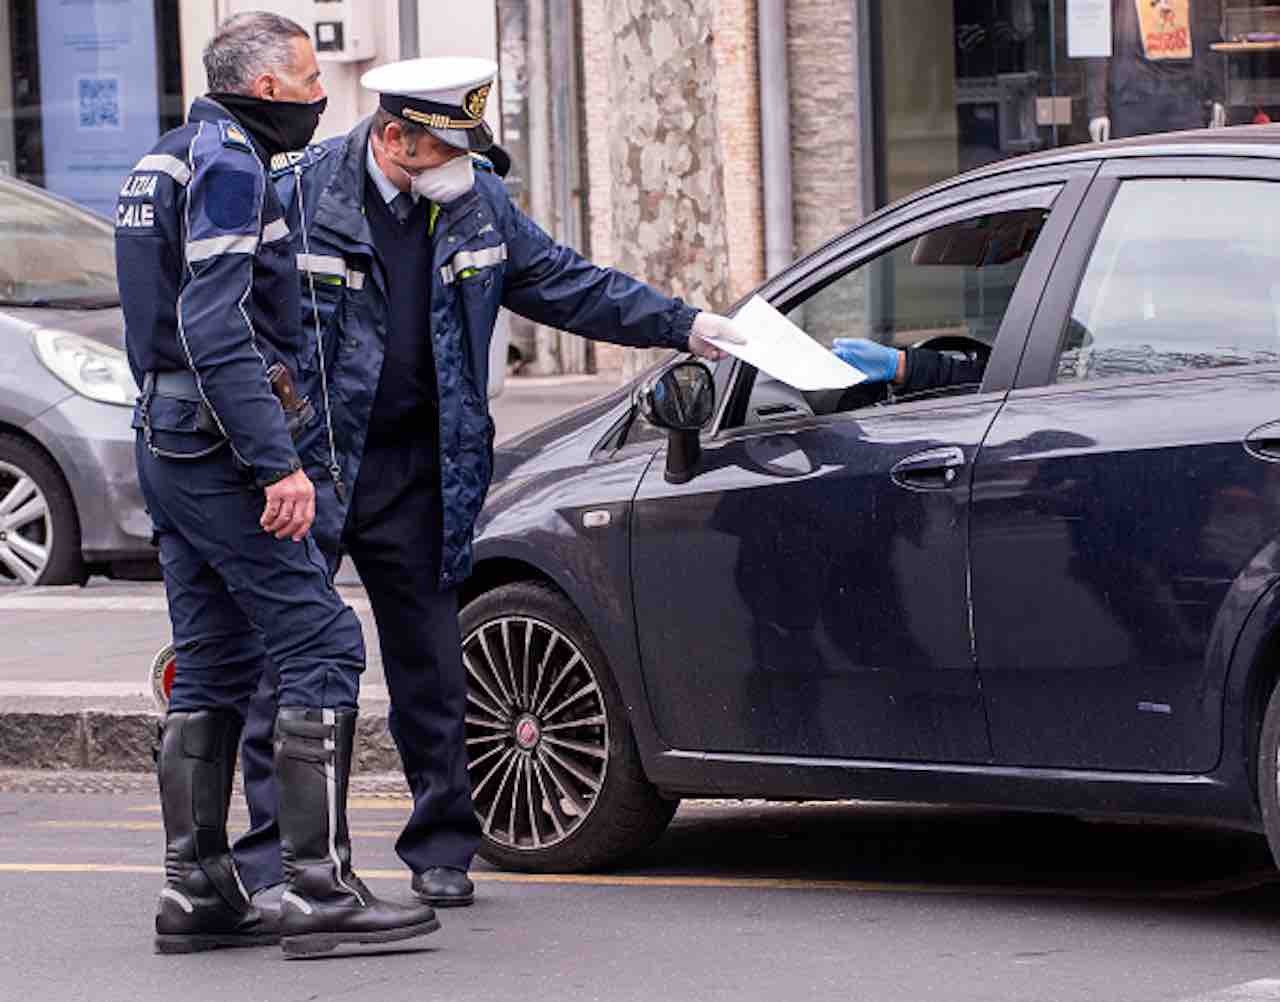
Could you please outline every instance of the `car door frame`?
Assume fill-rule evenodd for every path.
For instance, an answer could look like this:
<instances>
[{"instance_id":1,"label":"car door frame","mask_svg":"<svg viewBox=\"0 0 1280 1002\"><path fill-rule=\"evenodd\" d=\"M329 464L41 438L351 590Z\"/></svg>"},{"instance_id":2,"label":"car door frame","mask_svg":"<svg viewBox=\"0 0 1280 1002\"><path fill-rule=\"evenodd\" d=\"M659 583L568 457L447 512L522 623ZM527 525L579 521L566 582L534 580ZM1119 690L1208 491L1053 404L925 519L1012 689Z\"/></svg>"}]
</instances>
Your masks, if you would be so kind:
<instances>
[{"instance_id":1,"label":"car door frame","mask_svg":"<svg viewBox=\"0 0 1280 1002\"><path fill-rule=\"evenodd\" d=\"M1127 375L1063 385L1051 381L1076 297L1115 197L1124 181L1146 179L1263 180L1280 185L1280 156L1236 148L1224 153L1184 152L1165 147L1149 153L1118 155L1101 162L1077 212L1076 222L1062 248L1031 325L1027 344L1008 395L1014 399L1042 398L1087 392L1091 389L1148 386L1280 370L1280 366L1242 366L1237 370L1188 370L1160 375ZM1208 773L1194 776L1171 773L1116 773L1113 778L1135 784L1156 811L1194 817L1202 813L1242 827L1253 827L1249 808L1256 796L1256 733L1265 705L1265 694L1260 695L1257 657L1273 632L1280 629L1280 584L1273 583L1248 594L1229 598L1207 654L1216 660L1221 700L1221 751L1216 766ZM1063 770L1064 777L1075 774L1086 780L1087 770ZM1275 575L1280 578L1280 553L1276 553Z\"/></svg>"},{"instance_id":2,"label":"car door frame","mask_svg":"<svg viewBox=\"0 0 1280 1002\"><path fill-rule=\"evenodd\" d=\"M1012 386L1046 285L1098 168L1098 160L1078 161L995 171L976 178L961 179L905 202L848 232L759 288L756 292L784 312L819 287L858 268L879 255L938 226L966 218L965 206L1023 190L1062 185L1002 320L981 387L965 400L1002 399ZM658 733L655 716L646 691L643 717L632 720L649 779L671 793L715 792L759 796L847 796L851 781L865 783L868 796L881 789L891 796L904 793L893 784L915 777L929 785L943 775L970 772L976 767L959 765L952 773L938 764L906 761L888 763L849 759L800 762L793 757L681 750L667 746ZM848 420L849 414L800 415L747 426L725 426L743 392L749 395L755 369L735 360L706 439L707 446ZM955 396L893 404L894 414L956 406ZM653 463L662 463L665 445L654 450ZM635 684L643 689L645 683L641 672Z\"/></svg>"}]
</instances>

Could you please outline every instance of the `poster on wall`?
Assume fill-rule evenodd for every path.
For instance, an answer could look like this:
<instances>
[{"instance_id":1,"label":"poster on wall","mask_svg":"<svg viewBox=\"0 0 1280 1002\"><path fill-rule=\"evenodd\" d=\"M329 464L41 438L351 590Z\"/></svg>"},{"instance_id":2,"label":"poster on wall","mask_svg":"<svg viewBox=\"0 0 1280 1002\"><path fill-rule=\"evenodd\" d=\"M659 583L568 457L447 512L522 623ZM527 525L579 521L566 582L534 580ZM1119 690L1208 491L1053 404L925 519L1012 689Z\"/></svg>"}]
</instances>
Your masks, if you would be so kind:
<instances>
[{"instance_id":1,"label":"poster on wall","mask_svg":"<svg viewBox=\"0 0 1280 1002\"><path fill-rule=\"evenodd\" d=\"M1068 0L1067 5L1068 58L1110 58L1112 54L1112 37L1111 0Z\"/></svg>"},{"instance_id":2,"label":"poster on wall","mask_svg":"<svg viewBox=\"0 0 1280 1002\"><path fill-rule=\"evenodd\" d=\"M113 215L121 181L159 136L159 102L154 0L38 0L38 30L45 188L105 215Z\"/></svg>"},{"instance_id":3,"label":"poster on wall","mask_svg":"<svg viewBox=\"0 0 1280 1002\"><path fill-rule=\"evenodd\" d=\"M1134 0L1137 6L1141 36L1145 58L1151 61L1192 59L1193 53L1190 22L1190 0Z\"/></svg>"}]
</instances>

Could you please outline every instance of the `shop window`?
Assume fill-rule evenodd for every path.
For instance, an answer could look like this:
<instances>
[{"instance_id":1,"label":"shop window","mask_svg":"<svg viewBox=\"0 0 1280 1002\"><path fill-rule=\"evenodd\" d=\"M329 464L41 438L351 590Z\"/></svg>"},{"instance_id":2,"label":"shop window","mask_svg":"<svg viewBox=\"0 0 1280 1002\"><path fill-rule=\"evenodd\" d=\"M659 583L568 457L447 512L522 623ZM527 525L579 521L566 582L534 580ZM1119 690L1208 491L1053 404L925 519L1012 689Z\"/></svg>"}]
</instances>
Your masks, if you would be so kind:
<instances>
[{"instance_id":1,"label":"shop window","mask_svg":"<svg viewBox=\"0 0 1280 1002\"><path fill-rule=\"evenodd\" d=\"M0 0L0 173L10 173L100 213L110 216L123 178L163 132L181 123L183 116L177 0Z\"/></svg>"},{"instance_id":2,"label":"shop window","mask_svg":"<svg viewBox=\"0 0 1280 1002\"><path fill-rule=\"evenodd\" d=\"M1280 210L1276 183L1263 181L1206 179L1149 179L1124 182L1118 191L1100 233L1075 302L1056 368L1057 383L1280 362Z\"/></svg>"}]
</instances>

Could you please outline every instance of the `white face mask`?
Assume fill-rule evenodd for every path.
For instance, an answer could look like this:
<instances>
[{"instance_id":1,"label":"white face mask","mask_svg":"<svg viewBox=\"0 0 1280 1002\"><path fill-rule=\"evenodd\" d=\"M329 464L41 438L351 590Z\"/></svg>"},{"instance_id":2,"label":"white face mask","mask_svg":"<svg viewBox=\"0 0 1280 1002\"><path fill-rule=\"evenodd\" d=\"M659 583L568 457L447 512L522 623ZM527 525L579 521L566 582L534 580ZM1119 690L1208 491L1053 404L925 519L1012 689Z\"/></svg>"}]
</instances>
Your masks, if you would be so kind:
<instances>
[{"instance_id":1,"label":"white face mask","mask_svg":"<svg viewBox=\"0 0 1280 1002\"><path fill-rule=\"evenodd\" d=\"M453 159L441 166L421 171L412 178L412 189L415 194L439 204L446 204L455 200L470 191L474 185L474 174L472 158L465 154Z\"/></svg>"}]
</instances>

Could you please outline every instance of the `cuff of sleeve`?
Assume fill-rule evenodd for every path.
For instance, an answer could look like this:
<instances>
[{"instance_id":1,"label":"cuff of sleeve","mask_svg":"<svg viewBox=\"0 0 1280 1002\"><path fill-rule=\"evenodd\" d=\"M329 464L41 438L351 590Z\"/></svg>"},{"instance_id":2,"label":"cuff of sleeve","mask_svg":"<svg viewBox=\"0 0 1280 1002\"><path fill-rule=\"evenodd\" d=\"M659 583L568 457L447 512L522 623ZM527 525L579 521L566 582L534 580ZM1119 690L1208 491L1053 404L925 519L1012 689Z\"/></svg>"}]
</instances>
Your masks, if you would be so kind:
<instances>
[{"instance_id":1,"label":"cuff of sleeve","mask_svg":"<svg viewBox=\"0 0 1280 1002\"><path fill-rule=\"evenodd\" d=\"M906 359L904 369L904 379L902 384L896 388L897 392L908 393L931 388L938 383L937 361L940 356L926 349L905 349Z\"/></svg>"},{"instance_id":2,"label":"cuff of sleeve","mask_svg":"<svg viewBox=\"0 0 1280 1002\"><path fill-rule=\"evenodd\" d=\"M259 468L255 469L257 485L261 488L266 488L286 478L301 469L302 465L297 456L290 458L288 469L265 469Z\"/></svg>"},{"instance_id":3,"label":"cuff of sleeve","mask_svg":"<svg viewBox=\"0 0 1280 1002\"><path fill-rule=\"evenodd\" d=\"M692 332L694 320L700 311L687 305L681 299L675 298L669 312L667 335L667 345L682 352L689 350L689 338Z\"/></svg>"}]
</instances>

